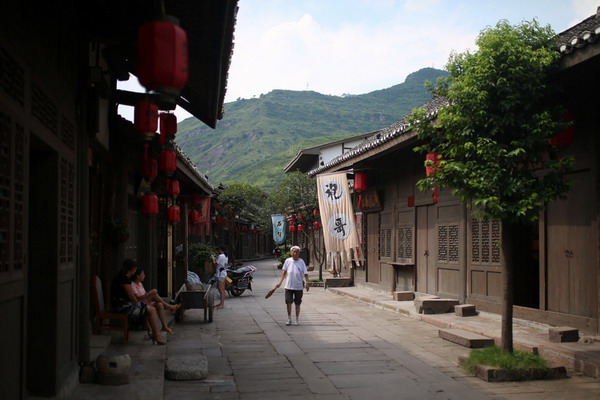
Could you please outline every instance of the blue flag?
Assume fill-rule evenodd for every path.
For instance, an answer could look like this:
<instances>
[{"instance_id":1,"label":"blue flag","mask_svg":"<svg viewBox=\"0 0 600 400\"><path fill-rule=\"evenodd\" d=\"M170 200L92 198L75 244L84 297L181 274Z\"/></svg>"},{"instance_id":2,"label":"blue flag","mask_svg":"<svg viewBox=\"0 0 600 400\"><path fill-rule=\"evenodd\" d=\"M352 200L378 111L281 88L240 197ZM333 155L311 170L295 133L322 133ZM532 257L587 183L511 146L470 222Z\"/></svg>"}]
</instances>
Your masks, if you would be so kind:
<instances>
[{"instance_id":1,"label":"blue flag","mask_svg":"<svg viewBox=\"0 0 600 400\"><path fill-rule=\"evenodd\" d=\"M286 236L286 225L285 216L280 214L272 214L273 234L273 239L277 244L281 244L285 242Z\"/></svg>"}]
</instances>

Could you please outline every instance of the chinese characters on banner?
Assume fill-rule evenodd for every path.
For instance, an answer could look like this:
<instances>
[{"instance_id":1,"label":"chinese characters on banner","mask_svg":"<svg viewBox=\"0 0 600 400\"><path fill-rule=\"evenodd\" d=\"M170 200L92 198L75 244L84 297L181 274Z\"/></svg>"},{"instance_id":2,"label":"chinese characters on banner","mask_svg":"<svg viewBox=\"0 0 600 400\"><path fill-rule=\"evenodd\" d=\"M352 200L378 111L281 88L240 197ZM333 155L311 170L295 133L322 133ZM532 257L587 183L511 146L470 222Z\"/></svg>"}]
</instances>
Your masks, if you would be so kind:
<instances>
[{"instance_id":1,"label":"chinese characters on banner","mask_svg":"<svg viewBox=\"0 0 600 400\"><path fill-rule=\"evenodd\" d=\"M278 244L282 244L285 242L286 234L285 228L286 228L285 216L280 214L271 214L272 219L273 231L273 237L274 241Z\"/></svg>"},{"instance_id":2,"label":"chinese characters on banner","mask_svg":"<svg viewBox=\"0 0 600 400\"><path fill-rule=\"evenodd\" d=\"M351 198L349 193L347 177L345 172L322 175L317 175L317 184L319 205L322 219L326 253L342 253L342 259L351 259L351 255L350 250L355 251L359 244Z\"/></svg>"}]
</instances>

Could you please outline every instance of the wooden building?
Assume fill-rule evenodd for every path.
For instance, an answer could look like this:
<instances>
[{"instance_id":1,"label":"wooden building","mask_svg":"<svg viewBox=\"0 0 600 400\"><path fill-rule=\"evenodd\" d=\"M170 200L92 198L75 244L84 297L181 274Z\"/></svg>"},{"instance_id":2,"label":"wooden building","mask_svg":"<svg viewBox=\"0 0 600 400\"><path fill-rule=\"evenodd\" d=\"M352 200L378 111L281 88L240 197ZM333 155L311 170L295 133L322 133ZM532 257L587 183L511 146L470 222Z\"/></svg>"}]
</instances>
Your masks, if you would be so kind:
<instances>
[{"instance_id":1,"label":"wooden building","mask_svg":"<svg viewBox=\"0 0 600 400\"><path fill-rule=\"evenodd\" d=\"M473 217L468 208L447 191L441 190L436 203L432 192L420 192L414 184L425 175L424 156L412 150L419 142L405 120L401 120L372 136L364 143L323 165L314 165L306 171L311 176L345 170L350 174L360 171L368 174L368 190L361 193L361 208L356 208L364 244L363 252L366 262L355 269L355 283L383 291L408 290L450 298L477 305L479 310L501 313L503 261L498 244L502 227L498 221L480 221ZM516 250L514 316L522 319L575 327L588 334L600 335L598 320L600 309L600 272L598 219L599 143L600 118L597 110L600 85L600 12L559 34L559 49L561 56L561 70L558 78L565 87L564 106L575 115L575 140L560 151L575 156L575 164L568 178L574 181L567 199L553 202L537 222L523 229L513 239ZM442 99L435 98L425 105L432 118L444 103Z\"/></svg>"},{"instance_id":2,"label":"wooden building","mask_svg":"<svg viewBox=\"0 0 600 400\"><path fill-rule=\"evenodd\" d=\"M91 277L101 276L105 292L125 257L135 258L146 270L151 284L166 294L172 292L181 274L173 260L173 249L188 239L186 208L194 206L187 200L194 194L210 196L214 189L179 149L175 149L178 167L171 177L179 180L181 187L177 199L164 195L165 175L161 174L151 182L142 179L141 166L146 142L152 154L161 150L154 137L149 142L116 112L119 104L135 105L144 96L166 111L180 106L212 128L222 116L228 69L232 52L237 0L177 1L146 1L37 2L27 1L4 3L0 21L0 313L7 328L0 333L0 383L2 398L53 397L66 398L78 382L79 364L89 362L92 310ZM178 94L159 90L149 94L136 94L117 90L117 81L136 73L136 44L138 27L146 22L160 18L163 12L178 19L188 36L188 81ZM153 191L160 197L159 214L152 217L142 214L139 199L147 191ZM174 200L184 212L179 224L166 223L166 206Z\"/></svg>"}]
</instances>

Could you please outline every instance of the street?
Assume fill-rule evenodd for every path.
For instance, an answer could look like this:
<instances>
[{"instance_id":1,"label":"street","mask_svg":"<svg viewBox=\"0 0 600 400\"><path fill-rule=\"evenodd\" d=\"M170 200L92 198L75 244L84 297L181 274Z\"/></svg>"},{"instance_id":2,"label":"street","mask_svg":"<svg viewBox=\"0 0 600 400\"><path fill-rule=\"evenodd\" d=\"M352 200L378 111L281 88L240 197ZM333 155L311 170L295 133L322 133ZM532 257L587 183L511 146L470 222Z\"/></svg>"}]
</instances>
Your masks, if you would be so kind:
<instances>
[{"instance_id":1,"label":"street","mask_svg":"<svg viewBox=\"0 0 600 400\"><path fill-rule=\"evenodd\" d=\"M489 383L465 374L457 365L458 356L468 354L468 349L439 338L437 327L345 297L329 293L321 287L312 287L304 295L299 326L287 326L283 287L279 289L267 300L264 295L277 283L281 273L273 259L250 263L258 268L254 275L253 292L247 291L239 297L226 297L225 308L215 311L214 323L202 323L201 310L188 310L183 322L174 325L175 334L168 337L167 357L202 353L208 359L209 377L201 381L164 381L164 400L197 399L281 399L291 397L301 399L514 399L587 399L598 398L600 382L577 373L563 380L521 382Z\"/></svg>"}]
</instances>

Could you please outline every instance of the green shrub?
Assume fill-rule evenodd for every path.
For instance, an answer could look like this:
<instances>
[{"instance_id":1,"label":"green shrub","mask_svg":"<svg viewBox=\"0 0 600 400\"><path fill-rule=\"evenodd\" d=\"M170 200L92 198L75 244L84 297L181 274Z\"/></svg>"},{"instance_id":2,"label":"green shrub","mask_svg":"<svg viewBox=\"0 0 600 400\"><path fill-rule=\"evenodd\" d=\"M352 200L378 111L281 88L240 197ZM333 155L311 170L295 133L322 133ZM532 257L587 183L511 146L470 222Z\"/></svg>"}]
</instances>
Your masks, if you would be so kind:
<instances>
[{"instance_id":1,"label":"green shrub","mask_svg":"<svg viewBox=\"0 0 600 400\"><path fill-rule=\"evenodd\" d=\"M287 258L291 257L291 252L289 251L285 251L287 252L282 253L278 258L279 261L283 264Z\"/></svg>"},{"instance_id":2,"label":"green shrub","mask_svg":"<svg viewBox=\"0 0 600 400\"><path fill-rule=\"evenodd\" d=\"M189 265L189 269L199 275L202 281L204 281L211 275L213 271L206 271L205 267L205 263L210 260L211 255L215 255L218 253L216 248L209 244L203 243L191 243L188 249Z\"/></svg>"},{"instance_id":3,"label":"green shrub","mask_svg":"<svg viewBox=\"0 0 600 400\"><path fill-rule=\"evenodd\" d=\"M485 365L495 367L514 372L525 369L534 368L548 368L548 362L537 354L521 351L513 351L513 353L504 352L499 346L492 346L485 348L472 350L464 364L464 369L470 373L475 373L477 365Z\"/></svg>"}]
</instances>

